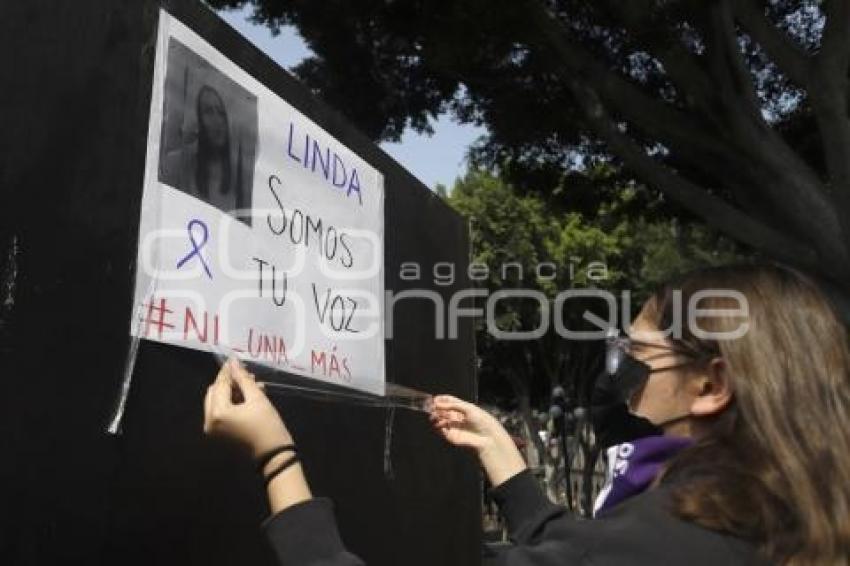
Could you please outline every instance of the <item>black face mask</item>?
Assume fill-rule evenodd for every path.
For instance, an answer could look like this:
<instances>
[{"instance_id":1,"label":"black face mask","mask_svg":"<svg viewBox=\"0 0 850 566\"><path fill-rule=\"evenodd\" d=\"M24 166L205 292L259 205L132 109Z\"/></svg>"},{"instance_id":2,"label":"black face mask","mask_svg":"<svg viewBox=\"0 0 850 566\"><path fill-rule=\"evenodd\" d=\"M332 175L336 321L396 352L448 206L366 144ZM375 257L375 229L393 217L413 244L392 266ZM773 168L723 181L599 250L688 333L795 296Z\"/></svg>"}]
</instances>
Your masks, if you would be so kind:
<instances>
[{"instance_id":1,"label":"black face mask","mask_svg":"<svg viewBox=\"0 0 850 566\"><path fill-rule=\"evenodd\" d=\"M590 416L598 447L604 448L643 437L663 434L663 430L645 418L630 413L627 402L631 396L645 384L650 374L650 368L644 363L636 360L630 356L624 356L618 364L614 373L603 372L596 379L591 399Z\"/></svg>"}]
</instances>

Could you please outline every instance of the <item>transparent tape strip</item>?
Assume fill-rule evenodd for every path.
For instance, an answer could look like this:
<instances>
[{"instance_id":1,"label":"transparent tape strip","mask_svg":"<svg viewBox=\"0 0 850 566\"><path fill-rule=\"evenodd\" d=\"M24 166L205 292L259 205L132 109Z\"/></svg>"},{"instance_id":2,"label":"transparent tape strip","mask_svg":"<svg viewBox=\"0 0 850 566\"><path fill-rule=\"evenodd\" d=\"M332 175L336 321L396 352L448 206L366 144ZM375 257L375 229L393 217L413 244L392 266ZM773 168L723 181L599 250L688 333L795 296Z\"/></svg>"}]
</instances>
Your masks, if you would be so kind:
<instances>
[{"instance_id":1,"label":"transparent tape strip","mask_svg":"<svg viewBox=\"0 0 850 566\"><path fill-rule=\"evenodd\" d=\"M429 393L392 383L372 383L378 388L383 390L384 394L380 395L352 389L345 389L335 384L326 385L322 380L316 380L316 386L305 383L297 383L287 379L285 374L281 374L281 379L260 381L268 394L284 394L328 402L342 402L358 405L393 409L398 408L427 413L431 411L433 396ZM137 326L136 331L131 334L127 360L125 365L117 399L106 429L107 433L114 435L120 434L130 390L141 338L142 306L155 295L157 281L153 279L144 295L145 299L136 307L134 315ZM239 359L241 355L218 346L212 353L222 365L230 356ZM305 382L311 378L300 378Z\"/></svg>"},{"instance_id":2,"label":"transparent tape strip","mask_svg":"<svg viewBox=\"0 0 850 566\"><path fill-rule=\"evenodd\" d=\"M284 393L322 401L337 401L368 406L388 408L400 408L427 413L431 411L433 396L427 393L403 386L391 383L378 383L384 391L384 395L379 395L352 389L344 389L332 383L333 389L320 386L326 382L316 380L316 386L303 383L295 383L288 381L282 375L282 379L273 381L263 380L258 381L268 393ZM218 346L212 353L221 365L230 357L242 360L238 354Z\"/></svg>"},{"instance_id":3,"label":"transparent tape strip","mask_svg":"<svg viewBox=\"0 0 850 566\"><path fill-rule=\"evenodd\" d=\"M156 290L156 280L152 279L144 296L145 298L134 310L134 315L136 327L136 331L130 333L130 343L119 392L113 412L106 429L107 433L114 435L120 434L127 401L132 381L133 372L138 354L143 318L143 305L151 300Z\"/></svg>"},{"instance_id":4,"label":"transparent tape strip","mask_svg":"<svg viewBox=\"0 0 850 566\"><path fill-rule=\"evenodd\" d=\"M394 477L392 461L392 440L395 411L399 408L426 413L430 413L433 403L433 395L410 388L391 383L380 383L385 393L383 396L354 390L330 389L318 387L322 382L317 380L317 386L281 381L257 380L267 393L278 393L297 396L325 402L339 402L387 409L385 424L383 460L384 476L391 481ZM213 354L222 366L230 358L240 359L236 352L229 352L221 347L216 347Z\"/></svg>"}]
</instances>

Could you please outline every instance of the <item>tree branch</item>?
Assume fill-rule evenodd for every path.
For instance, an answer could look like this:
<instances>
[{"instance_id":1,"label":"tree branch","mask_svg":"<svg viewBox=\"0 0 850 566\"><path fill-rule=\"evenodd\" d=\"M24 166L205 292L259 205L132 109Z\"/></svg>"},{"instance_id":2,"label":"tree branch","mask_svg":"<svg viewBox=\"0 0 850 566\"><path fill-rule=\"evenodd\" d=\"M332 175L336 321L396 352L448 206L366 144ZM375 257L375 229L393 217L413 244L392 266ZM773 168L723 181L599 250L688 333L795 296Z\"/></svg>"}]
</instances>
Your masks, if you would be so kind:
<instances>
[{"instance_id":1,"label":"tree branch","mask_svg":"<svg viewBox=\"0 0 850 566\"><path fill-rule=\"evenodd\" d=\"M735 177L739 186L744 184L740 172L749 172L765 164L760 155L749 153L760 146L751 142L753 138L761 139L772 134L768 127L747 132L744 143L734 137L718 134L729 127L727 122L716 120L718 135L712 135L709 128L659 100L652 98L614 71L601 64L595 56L567 38L567 32L561 22L546 10L539 0L532 0L529 12L535 24L542 32L547 44L569 68L572 75L563 78L570 80L577 78L588 84L625 119L656 140L672 148L695 168L711 175L721 175L725 178ZM776 202L787 218L799 218L799 208L792 205L787 197L787 186L774 179L767 183L751 183L750 190L758 192ZM706 116L717 116L716 89L717 77L712 77L713 85L701 79L691 87L693 92L703 87L698 96L703 102ZM668 63L676 59L680 68L692 77L697 72L705 76L692 62L685 62L683 53L667 59ZM738 115L739 128L743 128L745 123L753 125L760 116L747 115L745 121L733 102L727 105ZM635 23L639 15L623 13L623 18ZM770 147L766 149L781 154L783 148ZM773 142L782 140L774 135ZM749 179L764 179L763 175ZM786 154L791 149L784 148Z\"/></svg>"},{"instance_id":2,"label":"tree branch","mask_svg":"<svg viewBox=\"0 0 850 566\"><path fill-rule=\"evenodd\" d=\"M739 0L734 3L735 14L739 20L783 72L793 81L807 90L821 137L829 178L831 200L838 211L840 230L843 235L845 256L850 238L850 160L847 156L850 151L850 120L847 113L848 95L847 71L850 54L850 5L847 0L831 0L825 4L826 20L820 51L814 59L774 24L767 16L760 0Z\"/></svg>"},{"instance_id":3,"label":"tree branch","mask_svg":"<svg viewBox=\"0 0 850 566\"><path fill-rule=\"evenodd\" d=\"M711 77L696 62L696 55L684 48L679 38L670 37L659 30L663 29L654 22L652 16L653 0L634 0L624 3L613 0L601 0L609 14L636 35L647 40L641 42L663 65L666 73L685 96L687 104L700 111L721 131L729 128L724 115L717 112L717 84L725 84L734 91L735 85L726 68L715 64L714 75L721 74L725 80L719 82L717 77ZM712 178L723 171L723 180L729 188L735 188L740 202L746 200L761 204L747 209L749 213L758 217L763 215L765 198L773 184L760 182L763 176L756 171L757 161L740 151L729 151L734 139L719 151L688 151L693 148L679 146L675 148L676 154L691 166ZM714 26L724 28L722 43L730 58L736 65L737 77L750 96L750 113L747 122L762 121L758 101L751 83L751 77L740 56L732 16L727 6L726 12L721 15L722 20ZM737 93L732 92L735 102L731 106L734 113L740 113L737 102ZM712 44L717 44L720 40L715 37Z\"/></svg>"},{"instance_id":4,"label":"tree branch","mask_svg":"<svg viewBox=\"0 0 850 566\"><path fill-rule=\"evenodd\" d=\"M651 38L650 42L644 41L642 46L655 56L662 64L665 72L681 95L683 102L692 107L698 107L710 112L714 88L711 79L696 62L695 55L687 50L680 41L672 39L659 30L663 29L652 21L652 0L622 2L618 0L603 0L608 13L615 18L625 27L636 32L642 38Z\"/></svg>"},{"instance_id":5,"label":"tree branch","mask_svg":"<svg viewBox=\"0 0 850 566\"><path fill-rule=\"evenodd\" d=\"M701 189L653 159L635 142L620 130L607 114L597 94L576 80L572 84L578 98L582 101L591 123L598 135L606 141L613 152L622 158L627 165L647 181L716 228L732 237L790 263L809 269L822 269L816 252L811 248L785 237L781 232L755 221L744 213Z\"/></svg>"},{"instance_id":6,"label":"tree branch","mask_svg":"<svg viewBox=\"0 0 850 566\"><path fill-rule=\"evenodd\" d=\"M614 104L626 119L639 124L642 129L660 141L670 146L690 146L695 152L704 151L717 152L724 142L708 133L703 125L696 122L683 113L657 98L653 98L620 75L600 63L595 56L579 45L568 39L561 23L542 5L540 0L529 0L529 14L533 25L542 32L547 47L551 48L572 73L593 85L595 90L607 100Z\"/></svg>"},{"instance_id":7,"label":"tree branch","mask_svg":"<svg viewBox=\"0 0 850 566\"><path fill-rule=\"evenodd\" d=\"M815 57L815 62L808 90L812 106L821 136L830 182L831 195L836 208L841 211L842 227L845 241L850 243L850 160L847 155L850 150L850 117L848 113L848 65L850 61L850 3L846 0L831 0L825 4L826 20L820 51Z\"/></svg>"},{"instance_id":8,"label":"tree branch","mask_svg":"<svg viewBox=\"0 0 850 566\"><path fill-rule=\"evenodd\" d=\"M836 72L844 71L844 77L846 80L846 72L850 55L850 36L848 28L850 24L850 2L846 0L830 0L823 5L826 17L826 22L822 38L820 51L816 57L819 65L823 65Z\"/></svg>"},{"instance_id":9,"label":"tree branch","mask_svg":"<svg viewBox=\"0 0 850 566\"><path fill-rule=\"evenodd\" d=\"M713 0L705 4L705 9L708 15L706 19L708 26L705 34L707 47L706 52L713 75L717 80L721 99L728 115L746 115L748 119L743 121L746 128L751 129L753 123L763 123L760 105L755 89L751 72L745 65L738 41L738 37L729 0ZM740 104L743 100L747 104Z\"/></svg>"},{"instance_id":10,"label":"tree branch","mask_svg":"<svg viewBox=\"0 0 850 566\"><path fill-rule=\"evenodd\" d=\"M765 170L773 172L775 177L766 179L762 187L773 193L772 201L782 210L790 223L808 235L823 257L841 261L847 258L847 248L835 239L842 231L842 227L820 178L811 168L764 119L752 80L752 76L743 59L732 13L732 0L715 0L707 5L710 29L710 53L715 75L719 80L726 113L748 153L756 160L766 165ZM850 135L846 116L830 127L846 129L839 135ZM847 157L842 156L840 165L850 173ZM842 149L850 148L850 145L843 145ZM846 67L842 75L846 79ZM747 104L741 104L742 98Z\"/></svg>"},{"instance_id":11,"label":"tree branch","mask_svg":"<svg viewBox=\"0 0 850 566\"><path fill-rule=\"evenodd\" d=\"M735 14L738 19L786 75L799 85L807 89L821 136L831 188L832 201L843 214L839 214L845 239L850 241L850 161L847 157L850 147L850 121L847 114L847 69L850 52L850 7L847 0L831 0L825 4L827 21L823 36L821 50L814 59L768 19L760 0L739 0L734 3Z\"/></svg>"},{"instance_id":12,"label":"tree branch","mask_svg":"<svg viewBox=\"0 0 850 566\"><path fill-rule=\"evenodd\" d=\"M808 83L809 64L810 60L808 54L767 17L762 0L736 0L733 4L735 15L738 20L749 32L752 37L764 50L785 75L800 86L804 86Z\"/></svg>"},{"instance_id":13,"label":"tree branch","mask_svg":"<svg viewBox=\"0 0 850 566\"><path fill-rule=\"evenodd\" d=\"M832 205L822 192L819 177L751 107L746 113L736 108L736 101L729 96L722 105L728 118L733 121L735 135L719 139L708 134L705 127L660 101L653 99L622 77L599 62L596 57L568 38L568 32L560 21L538 0L530 0L529 16L547 44L567 67L559 72L567 83L589 85L593 93L612 105L623 117L674 150L691 156L689 160L697 162L712 155L725 155L729 161L743 163L744 167L761 169L760 182L754 188L764 193L798 232L815 245L818 253L833 262L847 258L847 247L836 241L836 236L841 233L841 227ZM726 56L741 58L734 32L727 4L726 13L720 14L727 29L724 35ZM728 71L721 70L716 79L730 81ZM707 193L690 183L691 188L703 197L708 197ZM734 210L740 221L746 224L746 217L740 210ZM575 94L576 99L582 104L582 94ZM635 144L641 154L646 157L642 147ZM731 50L731 40L734 44L734 54ZM728 64L741 64L732 60ZM762 236L771 240L765 232ZM723 175L722 169L715 174Z\"/></svg>"},{"instance_id":14,"label":"tree branch","mask_svg":"<svg viewBox=\"0 0 850 566\"><path fill-rule=\"evenodd\" d=\"M734 19L731 0L713 0L700 6L708 16L704 20L704 34L706 38L706 53L722 113L745 160L749 162L745 167L759 167L768 173L784 169L775 158L781 155L781 161L796 173L786 180L782 178L765 178L764 174L756 176L756 180L763 181L757 185L762 192L770 196L791 223L806 231L807 221L801 222L799 211L801 206L814 210L822 209L826 204L825 199L818 196L819 180L816 174L770 126L764 119L751 72L744 60ZM788 182L797 177L801 178L796 186Z\"/></svg>"}]
</instances>

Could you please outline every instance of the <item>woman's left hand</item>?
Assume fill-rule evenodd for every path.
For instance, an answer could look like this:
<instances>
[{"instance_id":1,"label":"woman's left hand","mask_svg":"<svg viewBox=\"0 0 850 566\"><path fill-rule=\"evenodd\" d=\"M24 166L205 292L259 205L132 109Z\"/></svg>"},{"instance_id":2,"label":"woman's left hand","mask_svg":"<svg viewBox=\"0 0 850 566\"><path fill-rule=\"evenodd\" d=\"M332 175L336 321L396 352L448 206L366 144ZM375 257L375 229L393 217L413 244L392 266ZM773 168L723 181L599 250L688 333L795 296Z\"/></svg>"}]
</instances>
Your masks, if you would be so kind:
<instances>
[{"instance_id":1,"label":"woman's left hand","mask_svg":"<svg viewBox=\"0 0 850 566\"><path fill-rule=\"evenodd\" d=\"M255 381L253 374L249 373L236 359L229 359L221 368L215 381L208 389L204 403L204 430L206 434L230 438L247 447L255 459L279 446L293 442L292 436L275 408ZM234 402L234 394L241 399Z\"/></svg>"},{"instance_id":2,"label":"woman's left hand","mask_svg":"<svg viewBox=\"0 0 850 566\"><path fill-rule=\"evenodd\" d=\"M512 438L504 428L494 417L478 406L449 395L440 395L435 397L430 420L435 429L451 444L474 449L493 487L501 484L526 468L526 464Z\"/></svg>"}]
</instances>

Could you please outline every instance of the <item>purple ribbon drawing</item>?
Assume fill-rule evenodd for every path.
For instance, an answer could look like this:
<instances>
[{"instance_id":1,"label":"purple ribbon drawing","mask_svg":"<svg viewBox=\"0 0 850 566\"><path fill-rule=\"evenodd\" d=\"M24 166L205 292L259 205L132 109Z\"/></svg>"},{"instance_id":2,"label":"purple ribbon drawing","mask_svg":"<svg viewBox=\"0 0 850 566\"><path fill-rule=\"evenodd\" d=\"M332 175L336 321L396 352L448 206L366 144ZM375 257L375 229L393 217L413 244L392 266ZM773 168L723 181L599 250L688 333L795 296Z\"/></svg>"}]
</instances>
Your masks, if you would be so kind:
<instances>
[{"instance_id":1,"label":"purple ribbon drawing","mask_svg":"<svg viewBox=\"0 0 850 566\"><path fill-rule=\"evenodd\" d=\"M177 263L177 268L180 268L192 258L197 256L209 278L212 279L212 273L205 259L201 253L201 249L205 246L209 238L209 231L207 226L202 220L194 219L187 224L187 229L192 249L186 256ZM200 242L196 241L193 229L195 226L200 227L202 234L202 238Z\"/></svg>"}]
</instances>

